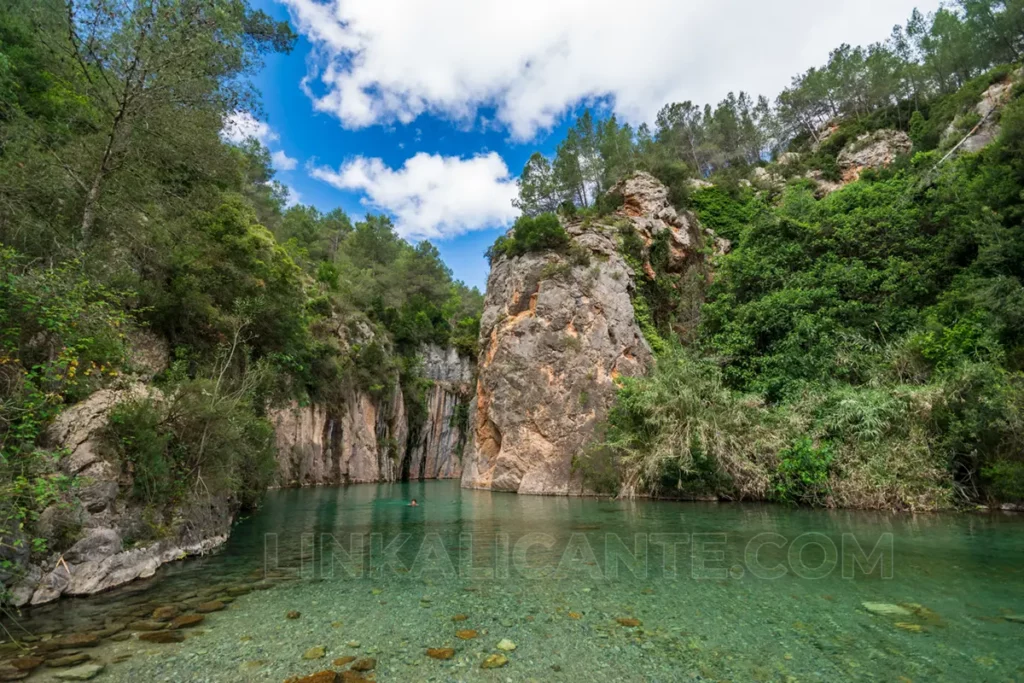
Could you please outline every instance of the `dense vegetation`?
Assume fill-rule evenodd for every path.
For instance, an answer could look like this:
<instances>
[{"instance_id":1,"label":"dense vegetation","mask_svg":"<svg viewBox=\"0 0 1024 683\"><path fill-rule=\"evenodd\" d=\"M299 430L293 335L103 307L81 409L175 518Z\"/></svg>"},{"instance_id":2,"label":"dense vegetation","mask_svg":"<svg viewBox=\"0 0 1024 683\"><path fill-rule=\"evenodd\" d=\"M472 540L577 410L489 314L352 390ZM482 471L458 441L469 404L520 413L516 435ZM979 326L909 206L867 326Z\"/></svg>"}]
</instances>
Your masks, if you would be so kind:
<instances>
[{"instance_id":1,"label":"dense vegetation","mask_svg":"<svg viewBox=\"0 0 1024 683\"><path fill-rule=\"evenodd\" d=\"M168 345L172 362L154 378L155 391L115 410L107 438L111 451L133 475L132 497L153 509L157 527L166 505L194 495L225 494L239 504L255 504L272 471L273 438L264 410L276 400L330 400L347 386L380 394L399 381L409 386L410 413L423 398L415 354L422 343L454 344L470 354L475 350L482 296L455 281L429 242L413 246L398 237L387 217L371 216L354 224L341 210L323 214L310 206L286 206L284 188L274 182L269 153L254 140L232 146L221 134L226 121L240 111L259 111L248 77L268 52L289 50L295 38L289 28L250 8L247 0L9 0L0 9L0 562L19 555L31 541L32 519L47 506L74 503L44 431L59 411L102 387L122 388L147 375L139 350Z\"/></svg>"},{"instance_id":2,"label":"dense vegetation","mask_svg":"<svg viewBox=\"0 0 1024 683\"><path fill-rule=\"evenodd\" d=\"M599 204L616 181L636 169L651 171L669 185L673 202L734 243L731 253L715 260L713 283L699 291L659 263L659 243L646 247L626 232L620 248L637 275L634 302L639 323L659 359L650 377L624 380L602 444L591 456L593 471L618 471L621 492L763 498L807 504L927 509L974 502L1024 501L1024 269L1024 88L1016 74L1024 48L1024 7L1018 2L963 0L930 16L916 14L887 41L865 48L841 46L825 65L802 74L774 100L731 95L715 108L671 103L659 113L654 132L581 115L551 162L536 154L522 172L519 204L526 215ZM865 133L892 128L908 132L915 145L912 155L824 197L807 172L838 180L838 152ZM1003 108L989 116L1001 126L997 140L978 153L947 156L952 147L983 120L973 109L990 85L1017 80ZM764 165L788 183L778 187L750 186L751 168ZM640 267L645 258L657 274L652 278ZM693 178L706 178L715 184L707 189Z\"/></svg>"}]
</instances>

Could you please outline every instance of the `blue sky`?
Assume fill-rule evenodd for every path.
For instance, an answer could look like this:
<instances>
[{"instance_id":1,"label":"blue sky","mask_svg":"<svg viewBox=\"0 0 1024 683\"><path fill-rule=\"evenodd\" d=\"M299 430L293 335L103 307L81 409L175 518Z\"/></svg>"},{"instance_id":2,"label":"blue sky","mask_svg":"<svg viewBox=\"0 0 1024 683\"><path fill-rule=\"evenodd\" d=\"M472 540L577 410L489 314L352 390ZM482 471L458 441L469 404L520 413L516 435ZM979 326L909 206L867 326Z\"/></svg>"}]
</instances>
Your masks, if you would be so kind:
<instances>
[{"instance_id":1,"label":"blue sky","mask_svg":"<svg viewBox=\"0 0 1024 683\"><path fill-rule=\"evenodd\" d=\"M845 41L856 44L885 39L894 23L902 23L915 5L929 11L938 3L901 0L836 0L824 6L815 0L707 0L633 0L627 16L619 0L524 0L502 4L487 0L257 0L252 4L278 18L290 20L301 37L291 55L270 55L254 82L262 93L262 138L271 151L290 158L278 164L277 178L295 191L300 201L326 211L339 206L356 219L370 210L392 214L400 233L413 241L428 235L458 279L484 289L488 267L482 253L515 217L509 205L510 184L533 151L552 154L572 115L596 100L607 102L620 117L635 124L652 118L662 103L681 100L716 101L732 89L775 95L797 72L824 61L830 49Z\"/></svg>"}]
</instances>

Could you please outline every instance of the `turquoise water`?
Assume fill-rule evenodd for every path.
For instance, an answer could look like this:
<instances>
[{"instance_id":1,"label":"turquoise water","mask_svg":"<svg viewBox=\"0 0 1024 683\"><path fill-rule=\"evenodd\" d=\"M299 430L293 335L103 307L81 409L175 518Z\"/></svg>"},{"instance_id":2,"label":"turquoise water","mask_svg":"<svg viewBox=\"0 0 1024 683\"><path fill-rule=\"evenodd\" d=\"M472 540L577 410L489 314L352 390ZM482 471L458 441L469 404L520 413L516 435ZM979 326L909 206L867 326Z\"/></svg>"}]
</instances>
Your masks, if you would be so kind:
<instances>
[{"instance_id":1,"label":"turquoise water","mask_svg":"<svg viewBox=\"0 0 1024 683\"><path fill-rule=\"evenodd\" d=\"M1024 614L1024 516L964 514L910 516L848 511L812 511L774 506L526 497L460 490L456 481L272 491L260 513L239 523L220 554L169 566L148 582L86 600L70 600L32 614L24 624L37 635L95 629L127 622L167 603L189 608L229 590L241 594L175 645L106 640L88 653L108 666L96 681L278 681L332 667L335 657L374 657L377 681L869 681L1024 681L1024 624L1006 618ZM503 667L485 671L480 664L504 638L515 645ZM453 648L453 658L441 662L425 655L427 648ZM884 603L902 614L872 614L863 603ZM325 648L325 657L306 661L302 655L317 645ZM46 681L58 670L42 668L30 680ZM458 638L459 630L476 630L476 638Z\"/></svg>"}]
</instances>

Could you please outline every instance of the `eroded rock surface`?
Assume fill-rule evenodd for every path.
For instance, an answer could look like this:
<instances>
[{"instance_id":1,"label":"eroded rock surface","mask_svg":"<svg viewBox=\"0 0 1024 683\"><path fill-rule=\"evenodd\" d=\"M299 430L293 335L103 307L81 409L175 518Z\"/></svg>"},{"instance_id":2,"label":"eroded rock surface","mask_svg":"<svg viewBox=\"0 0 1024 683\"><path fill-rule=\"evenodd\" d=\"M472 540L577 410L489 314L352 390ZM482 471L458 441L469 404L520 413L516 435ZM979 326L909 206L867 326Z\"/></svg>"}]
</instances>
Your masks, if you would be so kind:
<instances>
[{"instance_id":1,"label":"eroded rock surface","mask_svg":"<svg viewBox=\"0 0 1024 683\"><path fill-rule=\"evenodd\" d=\"M909 153L913 145L908 135L902 131L882 129L861 136L843 148L837 158L837 162L841 170L844 184L857 180L865 168L875 169L887 167L893 163L897 157Z\"/></svg>"},{"instance_id":2,"label":"eroded rock surface","mask_svg":"<svg viewBox=\"0 0 1024 683\"><path fill-rule=\"evenodd\" d=\"M24 578L11 589L13 602L17 605L46 603L65 595L88 595L153 575L161 565L188 556L207 552L225 542L233 517L233 509L228 500L212 497L192 498L173 511L173 520L161 539L127 546L125 538L142 536L146 526L145 512L140 505L119 494L122 487L131 487L130 475L125 474L119 464L112 461L104 449L101 435L114 408L123 402L143 398L164 400L160 391L141 384L135 384L123 389L104 389L66 410L54 421L48 432L48 440L55 450L66 449L68 454L59 462L63 473L76 480L70 500L43 510L38 523L38 534L48 538L59 536L61 527L74 529L77 540L64 552L55 555L40 565L27 567Z\"/></svg>"},{"instance_id":3,"label":"eroded rock surface","mask_svg":"<svg viewBox=\"0 0 1024 683\"><path fill-rule=\"evenodd\" d=\"M407 477L415 479L456 478L462 476L461 457L466 436L464 430L467 407L471 390L473 367L469 359L459 355L454 349L427 346L421 351L424 377L432 382L425 394L426 414L422 421L411 421L406 412L404 391L397 385L380 397L350 388L342 392L340 400L331 404L315 403L302 406L296 403L271 411L269 416L275 427L278 452L277 485L282 486L307 486L365 482L394 481Z\"/></svg>"},{"instance_id":4,"label":"eroded rock surface","mask_svg":"<svg viewBox=\"0 0 1024 683\"><path fill-rule=\"evenodd\" d=\"M621 194L624 202L616 215L593 226L576 222L565 226L578 249L589 254L589 264L570 254L531 253L515 258L501 257L492 265L481 324L481 344L471 442L467 447L462 483L464 487L533 494L574 495L586 493L581 474L573 469L573 459L589 446L614 399L616 377L641 375L648 370L653 356L636 321L631 297L634 273L618 252L619 230L632 228L647 245L666 232L669 249L669 268L676 272L704 265L704 246L712 238L691 215L678 212L670 205L667 189L651 175L639 172L612 190ZM715 243L720 251L729 248L725 240Z\"/></svg>"}]
</instances>

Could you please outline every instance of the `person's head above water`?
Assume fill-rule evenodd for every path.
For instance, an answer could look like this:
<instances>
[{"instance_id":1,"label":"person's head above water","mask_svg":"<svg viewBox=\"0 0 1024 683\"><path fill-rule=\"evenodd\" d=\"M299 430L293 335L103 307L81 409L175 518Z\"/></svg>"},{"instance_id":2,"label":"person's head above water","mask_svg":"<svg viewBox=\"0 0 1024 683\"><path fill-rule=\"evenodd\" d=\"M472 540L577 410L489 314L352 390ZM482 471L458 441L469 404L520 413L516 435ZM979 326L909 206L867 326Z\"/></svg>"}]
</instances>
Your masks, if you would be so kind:
<instances>
[{"instance_id":1,"label":"person's head above water","mask_svg":"<svg viewBox=\"0 0 1024 683\"><path fill-rule=\"evenodd\" d=\"M417 500L413 498L409 504L409 506L418 506Z\"/></svg>"}]
</instances>

